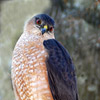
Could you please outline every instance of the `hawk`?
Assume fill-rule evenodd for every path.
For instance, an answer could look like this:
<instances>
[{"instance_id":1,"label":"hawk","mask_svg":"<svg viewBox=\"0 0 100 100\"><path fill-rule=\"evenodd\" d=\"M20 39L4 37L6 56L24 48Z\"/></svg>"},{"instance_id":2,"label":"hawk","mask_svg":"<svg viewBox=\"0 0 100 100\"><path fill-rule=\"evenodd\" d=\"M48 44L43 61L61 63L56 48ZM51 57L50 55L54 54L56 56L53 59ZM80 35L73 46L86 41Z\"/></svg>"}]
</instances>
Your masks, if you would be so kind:
<instances>
[{"instance_id":1,"label":"hawk","mask_svg":"<svg viewBox=\"0 0 100 100\"><path fill-rule=\"evenodd\" d=\"M53 19L47 15L45 14L39 14L35 16L34 16L26 22L23 33L16 44L15 49L14 47L12 62L11 73L13 86L16 99L17 100L78 100L77 84L76 80L75 69L72 61L69 54L65 48L56 40L55 41L54 32L54 25L55 23Z\"/></svg>"}]
</instances>

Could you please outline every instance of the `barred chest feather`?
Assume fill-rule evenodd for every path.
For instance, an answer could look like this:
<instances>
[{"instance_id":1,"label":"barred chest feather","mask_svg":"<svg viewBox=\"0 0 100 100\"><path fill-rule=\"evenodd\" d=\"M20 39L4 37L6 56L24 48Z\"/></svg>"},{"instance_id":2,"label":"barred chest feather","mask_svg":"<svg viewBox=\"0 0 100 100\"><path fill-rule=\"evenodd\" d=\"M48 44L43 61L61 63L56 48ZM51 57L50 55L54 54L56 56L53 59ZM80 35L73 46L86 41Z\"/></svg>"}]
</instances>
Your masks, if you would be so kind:
<instances>
[{"instance_id":1,"label":"barred chest feather","mask_svg":"<svg viewBox=\"0 0 100 100\"><path fill-rule=\"evenodd\" d=\"M33 35L23 34L22 35L18 41L15 47L13 54L12 71L12 75L13 85L15 92L17 100L53 100L50 89L48 79L47 73L46 64L45 62L48 55L43 45L43 39L39 39L39 37L34 37Z\"/></svg>"}]
</instances>

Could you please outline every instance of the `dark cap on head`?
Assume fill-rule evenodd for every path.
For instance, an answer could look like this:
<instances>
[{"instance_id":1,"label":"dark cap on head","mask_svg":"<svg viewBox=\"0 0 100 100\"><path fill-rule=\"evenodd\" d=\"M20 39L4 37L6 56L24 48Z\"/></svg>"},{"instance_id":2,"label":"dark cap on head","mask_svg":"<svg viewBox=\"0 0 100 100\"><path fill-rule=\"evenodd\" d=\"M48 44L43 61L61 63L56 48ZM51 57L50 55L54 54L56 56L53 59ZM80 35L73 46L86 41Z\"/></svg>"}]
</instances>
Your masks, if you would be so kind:
<instances>
[{"instance_id":1,"label":"dark cap on head","mask_svg":"<svg viewBox=\"0 0 100 100\"><path fill-rule=\"evenodd\" d=\"M39 14L35 16L35 18L39 18L45 22L46 23L50 25L54 26L55 22L54 21L51 17L46 14Z\"/></svg>"}]
</instances>

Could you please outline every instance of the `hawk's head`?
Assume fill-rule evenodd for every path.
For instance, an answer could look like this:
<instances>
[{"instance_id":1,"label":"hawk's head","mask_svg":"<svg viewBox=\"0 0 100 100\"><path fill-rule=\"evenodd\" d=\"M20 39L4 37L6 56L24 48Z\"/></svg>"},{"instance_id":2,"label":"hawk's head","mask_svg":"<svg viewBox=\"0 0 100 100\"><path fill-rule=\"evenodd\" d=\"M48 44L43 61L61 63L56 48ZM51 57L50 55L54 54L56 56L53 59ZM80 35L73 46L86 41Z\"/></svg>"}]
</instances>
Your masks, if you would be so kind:
<instances>
[{"instance_id":1,"label":"hawk's head","mask_svg":"<svg viewBox=\"0 0 100 100\"><path fill-rule=\"evenodd\" d=\"M24 31L29 32L27 33L31 33L35 35L42 35L49 34L49 35L54 33L54 20L49 16L45 14L39 14L35 16L34 16L29 20L27 22L25 26Z\"/></svg>"}]
</instances>

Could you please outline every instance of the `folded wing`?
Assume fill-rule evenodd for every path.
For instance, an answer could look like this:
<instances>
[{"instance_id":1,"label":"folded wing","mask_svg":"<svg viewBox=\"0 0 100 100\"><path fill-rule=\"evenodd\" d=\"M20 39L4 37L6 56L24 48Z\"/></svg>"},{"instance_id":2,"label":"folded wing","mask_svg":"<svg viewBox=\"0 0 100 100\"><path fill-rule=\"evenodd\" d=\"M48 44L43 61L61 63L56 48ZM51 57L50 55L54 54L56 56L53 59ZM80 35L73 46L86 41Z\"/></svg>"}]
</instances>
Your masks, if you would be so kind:
<instances>
[{"instance_id":1,"label":"folded wing","mask_svg":"<svg viewBox=\"0 0 100 100\"><path fill-rule=\"evenodd\" d=\"M45 48L47 49L49 56L46 61L48 74L48 78L50 86L50 87L54 100L78 100L77 86L75 72L74 66L70 57L70 56L66 50L57 40L53 39L48 39L50 40L45 40L43 43Z\"/></svg>"}]
</instances>

